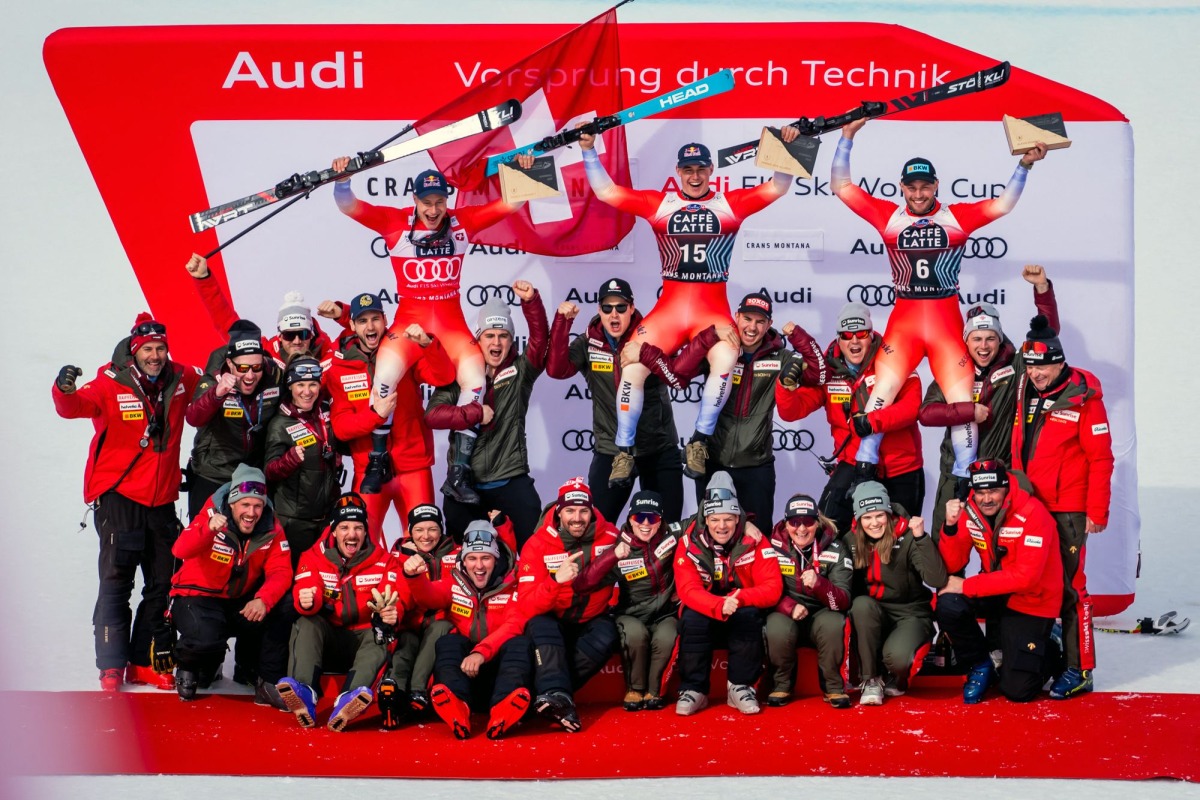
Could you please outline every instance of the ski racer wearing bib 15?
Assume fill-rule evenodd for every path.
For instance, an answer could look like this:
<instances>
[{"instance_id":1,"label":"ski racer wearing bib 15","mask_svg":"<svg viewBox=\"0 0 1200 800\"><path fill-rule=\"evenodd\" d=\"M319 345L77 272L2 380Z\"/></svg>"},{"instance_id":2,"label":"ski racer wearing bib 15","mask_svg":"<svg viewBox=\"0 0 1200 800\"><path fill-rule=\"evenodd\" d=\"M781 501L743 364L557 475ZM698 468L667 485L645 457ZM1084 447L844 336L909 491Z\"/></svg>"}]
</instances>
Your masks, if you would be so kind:
<instances>
[{"instance_id":1,"label":"ski racer wearing bib 15","mask_svg":"<svg viewBox=\"0 0 1200 800\"><path fill-rule=\"evenodd\" d=\"M388 395L420 356L418 349L400 334L414 322L439 339L456 367L460 406L478 402L484 386L484 360L463 315L459 295L463 260L471 246L470 237L518 210L524 204L510 205L501 199L486 204L448 210L449 186L444 175L435 170L425 170L414 178L414 206L401 209L372 205L355 197L348 178L335 184L335 199L341 212L384 237L396 277L398 304L392 324L380 349L371 396L372 406ZM454 449L462 463L453 464L442 492L468 505L480 501L467 480L470 446L462 440L473 439L476 431L469 430L455 433L460 445ZM376 452L386 452L386 436L391 424L390 417L374 434ZM350 159L341 156L333 161L334 170L344 170ZM387 469L384 460L375 458L369 468ZM532 157L517 158L523 169L532 165Z\"/></svg>"},{"instance_id":2,"label":"ski racer wearing bib 15","mask_svg":"<svg viewBox=\"0 0 1200 800\"><path fill-rule=\"evenodd\" d=\"M679 191L635 190L614 184L595 152L595 136L583 135L580 140L587 177L594 193L603 202L648 220L656 236L662 267L663 289L658 302L637 328L632 342L649 342L669 354L708 327L732 325L726 289L735 236L744 220L784 195L793 179L781 171L758 187L727 192L715 191L710 186L713 168L709 148L695 142L679 149L676 171L679 178ZM705 473L708 437L714 432L720 410L728 398L730 377L738 355L733 345L720 341L708 351L709 375L705 383L694 435L686 450L685 474L695 479ZM644 365L634 364L625 368L618 391L616 444L620 451L614 458L609 484L626 486L633 478L635 434L643 403L643 388L650 371ZM783 141L793 141L798 133L794 127L783 128Z\"/></svg>"},{"instance_id":3,"label":"ski racer wearing bib 15","mask_svg":"<svg viewBox=\"0 0 1200 800\"><path fill-rule=\"evenodd\" d=\"M899 184L906 203L902 206L871 195L850 180L850 154L854 136L867 120L857 120L844 127L832 165L831 188L852 210L875 227L883 239L891 265L896 301L875 367L877 379L868 402L868 412L888 406L923 356L928 356L933 376L950 403L967 402L972 398L974 375L962 336L963 321L957 295L960 264L970 233L1010 212L1021 195L1030 168L1047 154L1043 143L1022 156L1004 191L996 198L977 202L944 205L937 199L938 181L933 165L924 158L911 158L904 166ZM977 425L971 420L950 429L955 458L953 474L965 481L968 466L977 455ZM873 478L882 434L865 436L858 450L858 479Z\"/></svg>"}]
</instances>

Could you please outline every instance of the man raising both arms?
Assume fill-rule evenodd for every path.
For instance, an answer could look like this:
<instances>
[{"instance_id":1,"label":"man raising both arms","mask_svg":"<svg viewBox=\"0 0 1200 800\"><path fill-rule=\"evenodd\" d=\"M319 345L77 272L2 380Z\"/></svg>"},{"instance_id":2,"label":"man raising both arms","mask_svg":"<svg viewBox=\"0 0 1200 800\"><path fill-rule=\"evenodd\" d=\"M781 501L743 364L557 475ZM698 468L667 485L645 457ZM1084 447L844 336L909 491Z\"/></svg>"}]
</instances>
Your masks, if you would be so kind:
<instances>
[{"instance_id":1,"label":"man raising both arms","mask_svg":"<svg viewBox=\"0 0 1200 800\"><path fill-rule=\"evenodd\" d=\"M680 191L635 190L614 184L595 152L595 136L584 134L580 140L587 177L596 196L605 203L649 220L658 242L663 287L659 302L642 321L631 342L650 342L669 355L710 325L732 326L726 287L735 236L744 219L783 196L793 181L792 176L777 171L771 180L755 188L721 192L710 187L713 169L710 151L703 144L691 143L679 148L677 169ZM696 479L706 472L708 439L715 430L718 415L728 397L730 376L739 353L724 340L711 347L707 355L710 371L704 387L695 432L685 451L685 474ZM609 478L611 487L630 484L635 463L632 451L650 369L638 363L625 367L617 394L617 452ZM799 133L794 127L784 127L782 137L785 142L793 141Z\"/></svg>"},{"instance_id":2,"label":"man raising both arms","mask_svg":"<svg viewBox=\"0 0 1200 800\"><path fill-rule=\"evenodd\" d=\"M958 276L965 245L972 232L1010 212L1021 195L1030 168L1048 152L1042 142L1023 155L1001 196L977 202L944 205L937 199L938 181L932 162L920 157L906 161L899 182L905 202L903 206L872 196L850 179L850 154L855 134L866 124L865 118L845 125L832 163L831 188L838 197L881 234L890 260L896 300L875 365L877 379L863 414L888 406L923 357L928 356L932 373L949 403L966 403L972 400L975 374L962 337L963 320L958 301ZM965 500L969 464L976 458L979 428L973 419L951 427L951 441L954 453L953 475L959 478L959 495ZM872 433L861 440L857 455L855 482L874 479L882 433Z\"/></svg>"},{"instance_id":3,"label":"man raising both arms","mask_svg":"<svg viewBox=\"0 0 1200 800\"><path fill-rule=\"evenodd\" d=\"M516 211L523 203L508 205L502 198L482 205L448 210L449 185L443 173L427 169L414 178L414 206L401 209L371 205L354 196L349 178L336 182L334 196L340 211L384 238L396 277L398 304L392 323L380 347L371 395L371 407L377 408L421 355L416 344L402 334L414 322L439 340L456 366L460 406L478 402L484 386L484 359L463 316L459 295L463 260L471 245L470 237ZM464 504L480 502L468 479L469 465L477 429L454 432L454 463L450 465L442 492ZM367 494L391 475L386 443L392 422L390 413L373 434L373 445L367 466L367 479L360 493ZM340 156L331 163L334 170L344 171L350 159ZM532 156L519 156L518 163L527 170L533 163Z\"/></svg>"}]
</instances>

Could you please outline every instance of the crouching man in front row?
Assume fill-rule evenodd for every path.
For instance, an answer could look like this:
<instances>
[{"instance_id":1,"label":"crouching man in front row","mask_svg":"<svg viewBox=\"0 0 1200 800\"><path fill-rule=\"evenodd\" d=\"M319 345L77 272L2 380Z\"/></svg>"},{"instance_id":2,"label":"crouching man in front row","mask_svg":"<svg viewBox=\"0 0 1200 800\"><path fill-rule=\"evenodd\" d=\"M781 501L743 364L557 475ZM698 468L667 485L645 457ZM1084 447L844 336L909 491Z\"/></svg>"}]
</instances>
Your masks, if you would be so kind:
<instances>
[{"instance_id":1,"label":"crouching man in front row","mask_svg":"<svg viewBox=\"0 0 1200 800\"><path fill-rule=\"evenodd\" d=\"M282 699L303 728L315 725L315 709L322 669L346 670L345 680L326 727L339 732L371 705L373 698L372 687L387 658L386 646L376 641L371 614L376 611L384 624L395 625L402 611L414 604L402 585L396 593L398 578L389 552L379 547L368 534L368 521L365 500L353 492L341 495L334 504L329 531L301 556L294 586L295 607L301 616L293 626L290 643L289 675L276 685Z\"/></svg>"},{"instance_id":2,"label":"crouching man in front row","mask_svg":"<svg viewBox=\"0 0 1200 800\"><path fill-rule=\"evenodd\" d=\"M966 567L973 549L979 553L980 573L964 579L953 575L939 593L936 614L940 629L949 633L957 659L970 668L963 695L965 704L980 703L989 687L995 683L1006 698L1019 703L1036 699L1048 677L1062 669L1050 651L1050 633L1061 606L1064 582L1055 520L1033 494L1024 473L1008 471L999 459L972 463L969 470L970 492L965 505L955 498L947 502L945 522L937 545L951 573ZM977 621L982 616L988 621L986 638ZM1002 654L998 672L990 652Z\"/></svg>"},{"instance_id":3,"label":"crouching man in front row","mask_svg":"<svg viewBox=\"0 0 1200 800\"><path fill-rule=\"evenodd\" d=\"M435 683L430 695L434 710L460 740L469 738L471 707L491 709L486 736L497 740L520 721L529 705L533 669L531 640L522 633L527 620L517 601L516 555L487 520L468 523L457 563L448 579L432 582L428 576L428 563L419 553L409 557L402 567L408 583L421 608L445 611L455 630L440 637L436 642Z\"/></svg>"}]
</instances>

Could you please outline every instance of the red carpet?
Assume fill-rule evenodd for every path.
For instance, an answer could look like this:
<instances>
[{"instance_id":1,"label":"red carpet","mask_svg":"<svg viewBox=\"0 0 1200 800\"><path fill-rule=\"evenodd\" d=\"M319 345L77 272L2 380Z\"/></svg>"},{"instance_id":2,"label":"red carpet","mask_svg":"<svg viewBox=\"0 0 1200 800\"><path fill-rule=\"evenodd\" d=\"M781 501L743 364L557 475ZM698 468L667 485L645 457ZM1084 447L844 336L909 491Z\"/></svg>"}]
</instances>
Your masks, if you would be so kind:
<instances>
[{"instance_id":1,"label":"red carpet","mask_svg":"<svg viewBox=\"0 0 1200 800\"><path fill-rule=\"evenodd\" d=\"M878 707L836 711L814 697L803 698L782 709L766 709L758 717L743 717L720 702L692 718L677 718L672 711L628 713L617 707L583 706L584 731L571 736L532 718L507 739L492 743L481 733L486 720L476 716L477 736L459 743L438 720L389 732L378 731L373 710L344 733L300 729L289 714L254 706L248 696L206 695L187 705L168 693L7 693L2 697L11 719L8 761L26 774L193 774L511 779L712 776L917 776L1200 780L1200 695L1095 693L1063 704L1045 700L1022 707L997 698L971 708L961 704L958 679L920 679L912 693Z\"/></svg>"}]
</instances>

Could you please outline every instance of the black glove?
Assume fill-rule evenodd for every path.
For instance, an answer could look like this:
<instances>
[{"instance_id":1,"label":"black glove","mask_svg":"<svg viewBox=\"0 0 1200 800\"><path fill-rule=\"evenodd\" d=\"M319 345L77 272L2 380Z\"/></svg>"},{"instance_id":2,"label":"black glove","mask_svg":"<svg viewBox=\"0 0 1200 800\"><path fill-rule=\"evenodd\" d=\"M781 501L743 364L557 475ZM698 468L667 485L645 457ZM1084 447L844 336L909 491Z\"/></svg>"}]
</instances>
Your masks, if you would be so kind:
<instances>
[{"instance_id":1,"label":"black glove","mask_svg":"<svg viewBox=\"0 0 1200 800\"><path fill-rule=\"evenodd\" d=\"M794 358L783 369L780 373L778 379L781 385L786 389L793 390L799 386L805 367L805 362L799 358Z\"/></svg>"},{"instance_id":2,"label":"black glove","mask_svg":"<svg viewBox=\"0 0 1200 800\"><path fill-rule=\"evenodd\" d=\"M862 439L873 434L874 432L866 413L858 412L850 416L849 420L855 433Z\"/></svg>"},{"instance_id":3,"label":"black glove","mask_svg":"<svg viewBox=\"0 0 1200 800\"><path fill-rule=\"evenodd\" d=\"M156 629L152 636L150 648L150 655L151 665L158 674L166 674L172 672L176 665L173 655L176 641L176 632L167 612L163 624Z\"/></svg>"},{"instance_id":4,"label":"black glove","mask_svg":"<svg viewBox=\"0 0 1200 800\"><path fill-rule=\"evenodd\" d=\"M372 629L373 636L375 644L387 646L396 640L396 630L394 626L384 622L378 613L373 613L371 617Z\"/></svg>"},{"instance_id":5,"label":"black glove","mask_svg":"<svg viewBox=\"0 0 1200 800\"><path fill-rule=\"evenodd\" d=\"M75 391L75 382L82 374L82 370L76 366L70 365L66 365L61 368L56 379L56 385L62 393L71 393Z\"/></svg>"}]
</instances>

